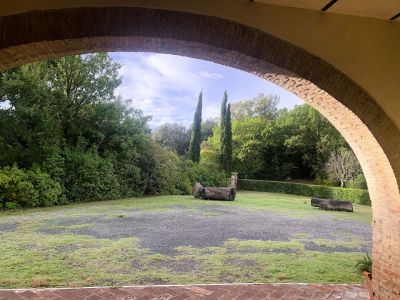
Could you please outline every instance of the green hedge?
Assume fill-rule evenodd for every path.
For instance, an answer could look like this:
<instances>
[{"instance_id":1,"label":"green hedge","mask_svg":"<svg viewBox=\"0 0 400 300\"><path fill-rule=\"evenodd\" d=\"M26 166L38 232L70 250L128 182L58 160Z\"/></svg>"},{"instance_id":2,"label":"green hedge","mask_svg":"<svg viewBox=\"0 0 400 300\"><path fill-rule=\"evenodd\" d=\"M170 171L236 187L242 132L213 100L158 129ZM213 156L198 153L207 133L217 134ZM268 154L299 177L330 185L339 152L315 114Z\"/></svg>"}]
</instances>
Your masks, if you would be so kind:
<instances>
[{"instance_id":1,"label":"green hedge","mask_svg":"<svg viewBox=\"0 0 400 300\"><path fill-rule=\"evenodd\" d=\"M350 201L354 203L365 205L371 205L368 190L345 188L315 185L295 183L271 181L246 179L240 179L238 182L238 189L247 190L269 192L283 193L306 196L322 198L342 200Z\"/></svg>"}]
</instances>

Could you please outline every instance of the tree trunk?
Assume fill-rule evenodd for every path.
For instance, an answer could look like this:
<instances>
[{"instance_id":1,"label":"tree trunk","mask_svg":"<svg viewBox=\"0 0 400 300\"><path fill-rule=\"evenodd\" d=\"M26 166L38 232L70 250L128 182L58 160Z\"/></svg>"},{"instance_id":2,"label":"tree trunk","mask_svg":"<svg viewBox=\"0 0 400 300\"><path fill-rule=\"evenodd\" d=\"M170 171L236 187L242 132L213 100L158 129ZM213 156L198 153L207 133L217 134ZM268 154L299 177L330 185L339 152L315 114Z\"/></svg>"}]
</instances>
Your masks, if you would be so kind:
<instances>
[{"instance_id":1,"label":"tree trunk","mask_svg":"<svg viewBox=\"0 0 400 300\"><path fill-rule=\"evenodd\" d=\"M218 200L227 200L232 201L235 199L236 193L234 188L230 187L206 187L208 188L204 188L202 195L201 193L201 198L203 199Z\"/></svg>"},{"instance_id":2,"label":"tree trunk","mask_svg":"<svg viewBox=\"0 0 400 300\"><path fill-rule=\"evenodd\" d=\"M196 183L194 187L194 192L193 190L194 197L203 199L216 200L227 200L232 201L235 199L236 193L236 189L233 187L205 187L207 188L202 187L200 183Z\"/></svg>"},{"instance_id":3,"label":"tree trunk","mask_svg":"<svg viewBox=\"0 0 400 300\"><path fill-rule=\"evenodd\" d=\"M344 211L353 212L353 204L349 201L338 200L330 199L324 199L312 197L311 200L311 206L318 207L321 209L326 210L333 210Z\"/></svg>"}]
</instances>

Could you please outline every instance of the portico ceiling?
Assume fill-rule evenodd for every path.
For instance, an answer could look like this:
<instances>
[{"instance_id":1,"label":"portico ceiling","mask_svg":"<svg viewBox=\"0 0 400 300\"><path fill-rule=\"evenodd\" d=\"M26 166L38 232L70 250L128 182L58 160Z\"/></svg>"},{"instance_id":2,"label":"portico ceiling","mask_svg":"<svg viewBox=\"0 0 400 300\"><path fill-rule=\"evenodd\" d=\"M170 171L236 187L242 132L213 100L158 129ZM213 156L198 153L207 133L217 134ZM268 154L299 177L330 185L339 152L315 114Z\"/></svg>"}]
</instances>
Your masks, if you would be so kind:
<instances>
[{"instance_id":1,"label":"portico ceiling","mask_svg":"<svg viewBox=\"0 0 400 300\"><path fill-rule=\"evenodd\" d=\"M254 2L299 8L301 8L322 11L329 13L333 13L368 17L400 22L400 0L326 0L254 0Z\"/></svg>"}]
</instances>

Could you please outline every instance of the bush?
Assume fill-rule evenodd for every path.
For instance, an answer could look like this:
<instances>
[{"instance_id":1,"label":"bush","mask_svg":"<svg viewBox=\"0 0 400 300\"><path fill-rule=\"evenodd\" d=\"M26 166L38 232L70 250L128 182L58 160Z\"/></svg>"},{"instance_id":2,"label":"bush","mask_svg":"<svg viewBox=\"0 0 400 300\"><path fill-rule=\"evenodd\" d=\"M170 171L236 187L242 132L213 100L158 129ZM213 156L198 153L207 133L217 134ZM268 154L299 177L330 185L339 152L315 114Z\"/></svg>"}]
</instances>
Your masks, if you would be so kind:
<instances>
[{"instance_id":1,"label":"bush","mask_svg":"<svg viewBox=\"0 0 400 300\"><path fill-rule=\"evenodd\" d=\"M218 166L211 163L202 162L196 163L178 156L176 152L163 148L158 145L153 145L152 147L153 151L151 156L154 161L154 167L148 169L154 170L146 176L146 180L152 179L151 189L146 189L146 194L191 194L195 182L199 181L205 186L226 186L228 182L227 177L225 172L219 170Z\"/></svg>"},{"instance_id":2,"label":"bush","mask_svg":"<svg viewBox=\"0 0 400 300\"><path fill-rule=\"evenodd\" d=\"M271 181L244 179L240 179L238 182L238 189L247 190L270 192L283 193L306 196L322 198L344 200L363 205L371 205L368 190L345 188L333 187L314 185Z\"/></svg>"},{"instance_id":3,"label":"bush","mask_svg":"<svg viewBox=\"0 0 400 300\"><path fill-rule=\"evenodd\" d=\"M32 170L27 171L28 179L33 185L35 189L38 194L38 206L49 206L57 204L61 204L66 202L62 194L63 194L62 187L60 183L52 179L48 173L42 172L39 168L35 168Z\"/></svg>"},{"instance_id":4,"label":"bush","mask_svg":"<svg viewBox=\"0 0 400 300\"><path fill-rule=\"evenodd\" d=\"M154 166L148 169L150 173L145 175L145 180L150 182L146 190L146 194L187 194L191 194L191 185L186 166L184 161L178 156L176 152L164 148L154 143L152 146L153 151L150 159L154 161Z\"/></svg>"},{"instance_id":5,"label":"bush","mask_svg":"<svg viewBox=\"0 0 400 300\"><path fill-rule=\"evenodd\" d=\"M366 179L364 175L363 174L359 174L356 178L348 182L348 186L349 188L358 189L362 189L366 190L368 189Z\"/></svg>"},{"instance_id":6,"label":"bush","mask_svg":"<svg viewBox=\"0 0 400 300\"><path fill-rule=\"evenodd\" d=\"M223 171L219 170L217 166L212 166L201 163L196 164L194 163L189 166L189 177L191 184L191 189L196 181L198 181L204 186L227 186L229 182L227 174Z\"/></svg>"},{"instance_id":7,"label":"bush","mask_svg":"<svg viewBox=\"0 0 400 300\"><path fill-rule=\"evenodd\" d=\"M66 190L66 195L69 200L76 201L98 200L109 199L114 199L120 197L120 188L117 177L114 170L114 165L110 159L101 157L93 147L88 150L84 150L80 147L75 148L71 148L66 150L65 165L66 173L63 179Z\"/></svg>"},{"instance_id":8,"label":"bush","mask_svg":"<svg viewBox=\"0 0 400 300\"><path fill-rule=\"evenodd\" d=\"M3 208L10 209L14 209L22 207L27 207L48 206L61 203L62 188L60 183L51 179L49 174L42 172L38 167L30 170L19 169L17 166L0 169L0 201Z\"/></svg>"}]
</instances>

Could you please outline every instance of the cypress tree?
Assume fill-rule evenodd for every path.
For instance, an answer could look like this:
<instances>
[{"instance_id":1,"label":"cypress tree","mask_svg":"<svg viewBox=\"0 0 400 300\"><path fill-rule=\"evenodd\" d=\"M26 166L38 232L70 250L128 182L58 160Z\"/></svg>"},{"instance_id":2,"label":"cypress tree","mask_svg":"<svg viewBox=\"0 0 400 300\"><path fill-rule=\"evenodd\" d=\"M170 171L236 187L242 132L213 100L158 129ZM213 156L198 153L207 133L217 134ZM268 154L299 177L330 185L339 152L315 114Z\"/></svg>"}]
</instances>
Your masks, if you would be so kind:
<instances>
[{"instance_id":1,"label":"cypress tree","mask_svg":"<svg viewBox=\"0 0 400 300\"><path fill-rule=\"evenodd\" d=\"M226 129L226 123L227 103L227 92L225 91L221 105L220 126L221 131L220 140L220 164L223 169L225 169L226 149L225 150L226 144L226 133L225 135Z\"/></svg>"},{"instance_id":2,"label":"cypress tree","mask_svg":"<svg viewBox=\"0 0 400 300\"><path fill-rule=\"evenodd\" d=\"M200 155L201 133L202 111L202 92L200 92L197 107L194 116L191 133L191 137L189 149L189 159L196 163L200 161Z\"/></svg>"},{"instance_id":3,"label":"cypress tree","mask_svg":"<svg viewBox=\"0 0 400 300\"><path fill-rule=\"evenodd\" d=\"M225 166L224 170L228 173L231 169L232 157L232 134L231 113L231 106L232 105L228 104L226 117L225 140L226 145L225 146Z\"/></svg>"}]
</instances>

